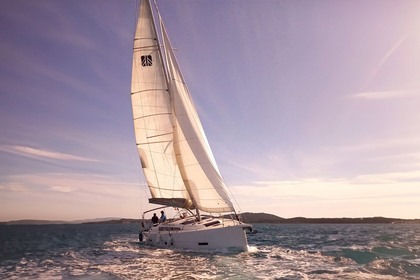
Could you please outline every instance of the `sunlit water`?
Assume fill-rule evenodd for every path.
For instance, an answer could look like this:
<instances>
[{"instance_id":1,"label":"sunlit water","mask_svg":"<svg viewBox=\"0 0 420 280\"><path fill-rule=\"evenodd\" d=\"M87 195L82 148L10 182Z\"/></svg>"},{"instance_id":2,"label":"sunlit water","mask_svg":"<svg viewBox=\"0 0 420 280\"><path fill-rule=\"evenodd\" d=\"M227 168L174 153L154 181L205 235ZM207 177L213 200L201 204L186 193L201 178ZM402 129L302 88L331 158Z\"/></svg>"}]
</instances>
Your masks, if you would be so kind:
<instances>
[{"instance_id":1,"label":"sunlit water","mask_svg":"<svg viewBox=\"0 0 420 280\"><path fill-rule=\"evenodd\" d=\"M137 242L138 225L132 224L116 224L114 225L54 225L32 226L0 226L0 279L7 279L420 279L420 225L253 225L256 232L248 236L250 248L248 252L196 252L177 250L156 249Z\"/></svg>"}]
</instances>

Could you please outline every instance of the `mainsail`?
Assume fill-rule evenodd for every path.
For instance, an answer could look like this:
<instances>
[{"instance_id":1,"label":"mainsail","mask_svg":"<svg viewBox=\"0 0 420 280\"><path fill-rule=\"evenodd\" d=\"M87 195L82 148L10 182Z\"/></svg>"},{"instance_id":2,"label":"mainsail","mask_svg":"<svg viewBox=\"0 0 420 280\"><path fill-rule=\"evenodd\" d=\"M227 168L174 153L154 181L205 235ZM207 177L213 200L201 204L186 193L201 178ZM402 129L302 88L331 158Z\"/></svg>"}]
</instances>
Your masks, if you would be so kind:
<instances>
[{"instance_id":1,"label":"mainsail","mask_svg":"<svg viewBox=\"0 0 420 280\"><path fill-rule=\"evenodd\" d=\"M136 140L142 166L152 197L151 202L166 205L188 208L197 208L204 211L217 213L235 211L226 190L225 185L212 153L196 110L181 73L162 21L160 18L161 34L164 46L160 45L154 22L152 10L149 1L142 0L140 7L140 14L135 34L132 76L132 103Z\"/></svg>"}]
</instances>

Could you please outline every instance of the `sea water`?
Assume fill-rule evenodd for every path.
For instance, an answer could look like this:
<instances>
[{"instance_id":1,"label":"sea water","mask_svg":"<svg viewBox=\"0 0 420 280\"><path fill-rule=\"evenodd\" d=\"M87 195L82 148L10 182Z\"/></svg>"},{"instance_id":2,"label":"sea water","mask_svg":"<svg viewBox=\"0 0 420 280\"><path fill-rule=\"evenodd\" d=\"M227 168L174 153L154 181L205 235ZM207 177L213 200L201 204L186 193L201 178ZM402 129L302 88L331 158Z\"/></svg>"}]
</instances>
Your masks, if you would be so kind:
<instances>
[{"instance_id":1,"label":"sea water","mask_svg":"<svg viewBox=\"0 0 420 280\"><path fill-rule=\"evenodd\" d=\"M80 224L78 225L18 225L0 226L0 279L7 279L420 279L420 224L380 224L372 225L340 224L334 225L308 224L290 225L258 224L254 225L254 233L248 235L249 245L249 252L232 252L228 251L202 252L153 248L138 242L138 224Z\"/></svg>"}]
</instances>

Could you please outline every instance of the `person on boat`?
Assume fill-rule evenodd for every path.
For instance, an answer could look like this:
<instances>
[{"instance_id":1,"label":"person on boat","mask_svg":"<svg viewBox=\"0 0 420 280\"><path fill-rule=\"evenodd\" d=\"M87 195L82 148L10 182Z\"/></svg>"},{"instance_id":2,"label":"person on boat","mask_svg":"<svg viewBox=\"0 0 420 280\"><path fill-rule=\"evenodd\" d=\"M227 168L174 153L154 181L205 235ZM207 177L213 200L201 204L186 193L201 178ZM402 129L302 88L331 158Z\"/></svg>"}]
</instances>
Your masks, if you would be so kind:
<instances>
[{"instance_id":1,"label":"person on boat","mask_svg":"<svg viewBox=\"0 0 420 280\"><path fill-rule=\"evenodd\" d=\"M166 217L164 211L161 211L161 216L159 222L162 223L166 221Z\"/></svg>"},{"instance_id":2,"label":"person on boat","mask_svg":"<svg viewBox=\"0 0 420 280\"><path fill-rule=\"evenodd\" d=\"M156 214L157 213L154 213L152 219L151 218L152 224L158 224L159 223L159 219Z\"/></svg>"}]
</instances>

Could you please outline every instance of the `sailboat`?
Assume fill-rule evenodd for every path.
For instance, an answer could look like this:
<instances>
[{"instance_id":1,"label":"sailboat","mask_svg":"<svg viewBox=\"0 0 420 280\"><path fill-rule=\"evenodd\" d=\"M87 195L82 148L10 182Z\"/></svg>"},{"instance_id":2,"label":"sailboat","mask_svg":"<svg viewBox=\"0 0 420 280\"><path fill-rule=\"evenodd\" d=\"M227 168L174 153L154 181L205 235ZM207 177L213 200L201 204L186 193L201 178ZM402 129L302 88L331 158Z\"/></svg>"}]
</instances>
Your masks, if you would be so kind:
<instances>
[{"instance_id":1,"label":"sailboat","mask_svg":"<svg viewBox=\"0 0 420 280\"><path fill-rule=\"evenodd\" d=\"M149 0L142 0L140 5L133 45L133 58L131 92L132 106L136 143L144 176L151 195L149 203L160 205L160 207L144 212L139 236L139 240L156 247L202 250L233 249L246 251L248 247L246 234L252 230L252 225L242 222L234 207L205 135L202 125L177 61L161 16L156 5L152 6ZM171 211L175 211L174 217L159 223L147 222L144 218L147 213L157 211L166 207L171 207Z\"/></svg>"}]
</instances>

